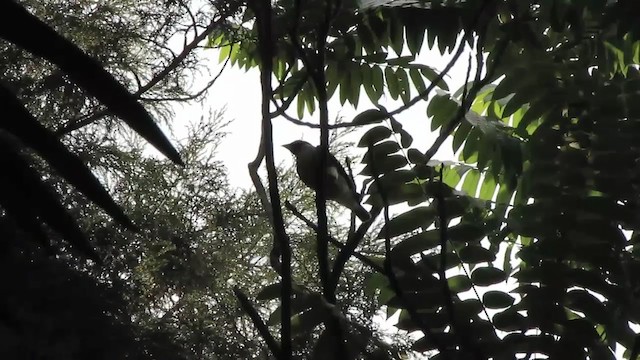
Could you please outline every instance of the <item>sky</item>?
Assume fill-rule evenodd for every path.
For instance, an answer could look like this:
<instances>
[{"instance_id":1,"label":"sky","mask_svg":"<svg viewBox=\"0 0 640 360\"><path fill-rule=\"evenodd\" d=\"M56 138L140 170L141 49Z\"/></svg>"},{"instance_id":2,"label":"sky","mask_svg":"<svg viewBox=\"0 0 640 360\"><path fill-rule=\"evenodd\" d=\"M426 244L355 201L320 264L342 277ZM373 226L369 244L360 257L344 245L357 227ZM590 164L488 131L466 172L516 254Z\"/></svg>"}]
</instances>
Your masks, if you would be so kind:
<instances>
[{"instance_id":1,"label":"sky","mask_svg":"<svg viewBox=\"0 0 640 360\"><path fill-rule=\"evenodd\" d=\"M215 111L225 108L224 119L232 122L224 129L229 133L218 148L218 157L227 166L230 183L238 187L248 188L252 186L247 166L256 156L259 144L261 127L261 95L258 69L252 69L246 72L237 68L228 66L210 90L204 105ZM283 118L273 120L276 163L291 163L292 159L291 154L281 146L295 140L302 139L314 144L319 144L319 130L293 124ZM397 118L414 138L414 147L424 151L430 146L435 136L430 130L430 124L426 116L426 102L422 102L401 114ZM349 121L360 112L374 107L362 90L358 109L354 109L350 104L340 105L336 95L329 104L330 121L342 116L345 121ZM448 74L446 80L452 92L463 85L467 68L468 48ZM438 71L444 69L452 54L441 55L436 51L426 51L417 58L415 62L430 65ZM198 105L178 113L178 122L200 117L203 109ZM208 49L205 55L214 74L221 68L222 64L218 63L218 51ZM450 139L433 158L441 160L453 160ZM390 110L402 105L401 101L383 97L379 102ZM306 114L302 121L317 122L317 112L311 116ZM365 129L354 133L349 139L356 142ZM363 150L353 147L353 155L363 155ZM295 103L288 113L295 116ZM203 83L209 80L203 77ZM412 94L418 93L413 89Z\"/></svg>"}]
</instances>

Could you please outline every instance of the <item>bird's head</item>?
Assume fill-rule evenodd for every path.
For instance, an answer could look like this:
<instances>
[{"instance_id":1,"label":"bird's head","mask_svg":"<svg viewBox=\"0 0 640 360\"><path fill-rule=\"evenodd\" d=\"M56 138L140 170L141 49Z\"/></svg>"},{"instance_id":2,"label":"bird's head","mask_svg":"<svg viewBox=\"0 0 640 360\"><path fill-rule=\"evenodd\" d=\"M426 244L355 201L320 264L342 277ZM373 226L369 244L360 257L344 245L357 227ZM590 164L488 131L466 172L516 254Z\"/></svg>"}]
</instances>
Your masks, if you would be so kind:
<instances>
[{"instance_id":1,"label":"bird's head","mask_svg":"<svg viewBox=\"0 0 640 360\"><path fill-rule=\"evenodd\" d=\"M297 140L285 145L282 146L286 148L296 156L306 150L313 149L313 145L312 145L305 141L299 140Z\"/></svg>"}]
</instances>

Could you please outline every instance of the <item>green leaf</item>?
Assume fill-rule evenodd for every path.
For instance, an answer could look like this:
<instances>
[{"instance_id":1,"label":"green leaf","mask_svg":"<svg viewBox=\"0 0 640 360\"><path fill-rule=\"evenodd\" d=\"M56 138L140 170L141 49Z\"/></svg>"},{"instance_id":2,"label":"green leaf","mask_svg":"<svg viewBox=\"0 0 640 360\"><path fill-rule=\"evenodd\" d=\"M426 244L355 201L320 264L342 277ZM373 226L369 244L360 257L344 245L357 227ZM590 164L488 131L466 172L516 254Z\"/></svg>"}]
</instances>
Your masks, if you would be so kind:
<instances>
[{"instance_id":1,"label":"green leaf","mask_svg":"<svg viewBox=\"0 0 640 360\"><path fill-rule=\"evenodd\" d=\"M467 291L472 288L472 283L470 279L465 275L456 275L447 279L447 281L449 288L452 293L458 293Z\"/></svg>"},{"instance_id":2,"label":"green leaf","mask_svg":"<svg viewBox=\"0 0 640 360\"><path fill-rule=\"evenodd\" d=\"M412 54L416 54L420 52L424 39L425 34L425 30L424 25L416 22L406 22L407 29L406 34L406 40L409 50Z\"/></svg>"},{"instance_id":3,"label":"green leaf","mask_svg":"<svg viewBox=\"0 0 640 360\"><path fill-rule=\"evenodd\" d=\"M409 75L414 85L418 92L419 93L420 93L426 90L426 86L422 77L422 75L418 69L414 68L410 68L409 71Z\"/></svg>"},{"instance_id":4,"label":"green leaf","mask_svg":"<svg viewBox=\"0 0 640 360\"><path fill-rule=\"evenodd\" d=\"M388 138L392 135L392 131L388 128L384 126L377 126L368 130L361 138L358 144L358 147L368 147L373 145L378 142Z\"/></svg>"},{"instance_id":5,"label":"green leaf","mask_svg":"<svg viewBox=\"0 0 640 360\"><path fill-rule=\"evenodd\" d=\"M495 193L497 188L497 184L495 180L492 176L488 175L484 178L478 198L480 199L489 201L493 199Z\"/></svg>"},{"instance_id":6,"label":"green leaf","mask_svg":"<svg viewBox=\"0 0 640 360\"><path fill-rule=\"evenodd\" d=\"M377 237L379 239L384 239L387 235L391 238L410 232L419 228L426 228L435 221L436 213L435 208L428 206L418 207L397 216L384 225Z\"/></svg>"},{"instance_id":7,"label":"green leaf","mask_svg":"<svg viewBox=\"0 0 640 360\"><path fill-rule=\"evenodd\" d=\"M225 61L229 56L233 47L232 45L227 45L223 46L219 49L220 53L219 52L219 57L218 61L221 62Z\"/></svg>"},{"instance_id":8,"label":"green leaf","mask_svg":"<svg viewBox=\"0 0 640 360\"><path fill-rule=\"evenodd\" d=\"M361 175L374 176L383 174L390 173L407 165L408 163L406 159L403 155L389 155L391 156L382 157L379 159L373 159L379 161L375 162L369 161L369 163L360 173Z\"/></svg>"},{"instance_id":9,"label":"green leaf","mask_svg":"<svg viewBox=\"0 0 640 360\"><path fill-rule=\"evenodd\" d=\"M346 101L350 99L351 93L352 88L350 83L351 79L351 74L347 71L343 71L341 75L340 82L339 98L341 105L345 105Z\"/></svg>"},{"instance_id":10,"label":"green leaf","mask_svg":"<svg viewBox=\"0 0 640 360\"><path fill-rule=\"evenodd\" d=\"M503 113L503 117L509 117L517 111L521 109L525 104L529 103L533 100L540 94L541 90L538 86L529 86L525 87L520 87L515 94L507 103L504 109Z\"/></svg>"},{"instance_id":11,"label":"green leaf","mask_svg":"<svg viewBox=\"0 0 640 360\"><path fill-rule=\"evenodd\" d=\"M478 146L477 157L477 164L478 170L483 171L485 170L489 162L494 156L497 145L495 139L490 136L485 135L480 138ZM498 170L500 165L498 164Z\"/></svg>"},{"instance_id":12,"label":"green leaf","mask_svg":"<svg viewBox=\"0 0 640 360\"><path fill-rule=\"evenodd\" d=\"M327 83L327 97L330 99L333 95L339 84L338 65L333 62L328 62L325 74ZM277 93L277 89L273 92Z\"/></svg>"},{"instance_id":13,"label":"green leaf","mask_svg":"<svg viewBox=\"0 0 640 360\"><path fill-rule=\"evenodd\" d=\"M386 52L380 51L378 52L368 53L367 55L358 57L359 56L355 57L355 59L360 60L364 60L365 63L385 63L387 58L388 53Z\"/></svg>"},{"instance_id":14,"label":"green leaf","mask_svg":"<svg viewBox=\"0 0 640 360\"><path fill-rule=\"evenodd\" d=\"M483 311L483 306L480 300L474 298L470 298L464 300L461 302L454 304L457 315L464 319L467 319L475 317Z\"/></svg>"},{"instance_id":15,"label":"green leaf","mask_svg":"<svg viewBox=\"0 0 640 360\"><path fill-rule=\"evenodd\" d=\"M366 125L381 122L387 118L385 113L377 109L369 109L357 114L351 122L355 125Z\"/></svg>"},{"instance_id":16,"label":"green leaf","mask_svg":"<svg viewBox=\"0 0 640 360\"><path fill-rule=\"evenodd\" d=\"M401 68L397 68L396 75L398 79L399 87L400 91L400 95L404 103L408 103L411 99L411 85L409 79L405 70Z\"/></svg>"},{"instance_id":17,"label":"green leaf","mask_svg":"<svg viewBox=\"0 0 640 360\"><path fill-rule=\"evenodd\" d=\"M404 129L400 131L399 130L400 136L400 142L403 148L407 148L411 145L413 141L413 137L405 130Z\"/></svg>"},{"instance_id":18,"label":"green leaf","mask_svg":"<svg viewBox=\"0 0 640 360\"><path fill-rule=\"evenodd\" d=\"M445 168L443 176L443 182L449 186L453 187L457 186L457 185L466 172L473 169L473 167L462 164L464 165L453 166L449 168Z\"/></svg>"},{"instance_id":19,"label":"green leaf","mask_svg":"<svg viewBox=\"0 0 640 360\"><path fill-rule=\"evenodd\" d=\"M492 98L495 100L503 99L509 95L515 93L516 89L518 89L527 75L522 73L522 71L518 71L517 73L511 73L507 74L505 78L501 81L497 85L493 92Z\"/></svg>"},{"instance_id":20,"label":"green leaf","mask_svg":"<svg viewBox=\"0 0 640 360\"><path fill-rule=\"evenodd\" d=\"M420 203L426 201L427 197L422 186L414 183L409 183L404 185L399 186L389 189L385 188L386 201L389 206L406 202L411 205ZM369 188L368 192L371 196L364 202L367 204L378 207L382 207L385 205L375 183Z\"/></svg>"},{"instance_id":21,"label":"green leaf","mask_svg":"<svg viewBox=\"0 0 640 360\"><path fill-rule=\"evenodd\" d=\"M415 65L415 67L419 69L422 73L429 81L433 83L437 79L439 75L436 70L431 67L424 65ZM449 91L449 88L444 79L440 79L436 84L440 89L447 91Z\"/></svg>"},{"instance_id":22,"label":"green leaf","mask_svg":"<svg viewBox=\"0 0 640 360\"><path fill-rule=\"evenodd\" d=\"M299 91L296 101L297 103L297 115L299 119L302 119L304 115L305 105L305 101L306 103L304 88Z\"/></svg>"},{"instance_id":23,"label":"green leaf","mask_svg":"<svg viewBox=\"0 0 640 360\"><path fill-rule=\"evenodd\" d=\"M266 286L262 288L256 296L256 300L270 300L275 299L280 297L281 288L281 284L279 283L275 283Z\"/></svg>"},{"instance_id":24,"label":"green leaf","mask_svg":"<svg viewBox=\"0 0 640 360\"><path fill-rule=\"evenodd\" d=\"M303 69L299 71L294 71L279 87L274 90L274 93L277 98L283 99L291 97L296 95L294 91L298 88L300 88L301 82L305 82L308 76L306 69Z\"/></svg>"},{"instance_id":25,"label":"green leaf","mask_svg":"<svg viewBox=\"0 0 640 360\"><path fill-rule=\"evenodd\" d=\"M315 101L316 95L315 97L314 89L310 83L306 83L304 87L305 88L306 108L309 114L311 115L314 113L315 109Z\"/></svg>"},{"instance_id":26,"label":"green leaf","mask_svg":"<svg viewBox=\"0 0 640 360\"><path fill-rule=\"evenodd\" d=\"M424 353L433 350L437 349L437 345L429 339L434 336L438 336L438 344L442 346L453 347L457 342L457 336L451 332L434 332L428 337L423 337L414 342L411 348L414 351Z\"/></svg>"},{"instance_id":27,"label":"green leaf","mask_svg":"<svg viewBox=\"0 0 640 360\"><path fill-rule=\"evenodd\" d=\"M389 66L387 66L384 71L385 76L387 84L387 89L392 99L397 100L400 93L400 83L393 69Z\"/></svg>"},{"instance_id":28,"label":"green leaf","mask_svg":"<svg viewBox=\"0 0 640 360\"><path fill-rule=\"evenodd\" d=\"M387 158L392 154L400 150L398 143L392 140L388 140L377 144L370 148L365 155L362 162L366 164L381 164Z\"/></svg>"},{"instance_id":29,"label":"green leaf","mask_svg":"<svg viewBox=\"0 0 640 360\"><path fill-rule=\"evenodd\" d=\"M522 315L518 313L514 308L510 308L502 312L495 314L492 319L494 326L499 330L510 332L520 330L524 328L526 323L526 318Z\"/></svg>"},{"instance_id":30,"label":"green leaf","mask_svg":"<svg viewBox=\"0 0 640 360\"><path fill-rule=\"evenodd\" d=\"M464 262L470 264L475 264L487 262L491 262L495 260L495 255L489 250L481 246L477 245L467 245L466 247L462 248L459 252L460 259Z\"/></svg>"},{"instance_id":31,"label":"green leaf","mask_svg":"<svg viewBox=\"0 0 640 360\"><path fill-rule=\"evenodd\" d=\"M404 27L403 23L399 18L395 17L391 17L389 23L389 35L391 42L391 46L398 56L401 56L404 43Z\"/></svg>"},{"instance_id":32,"label":"green leaf","mask_svg":"<svg viewBox=\"0 0 640 360\"><path fill-rule=\"evenodd\" d=\"M465 192L470 196L475 197L476 192L479 180L480 180L480 173L477 169L473 169L467 173L463 182L462 189Z\"/></svg>"},{"instance_id":33,"label":"green leaf","mask_svg":"<svg viewBox=\"0 0 640 360\"><path fill-rule=\"evenodd\" d=\"M611 316L602 302L595 297L595 296L584 290L579 290L578 289L569 291L566 295L567 302L566 306L571 309L584 313L586 317L597 323L604 324L610 321Z\"/></svg>"},{"instance_id":34,"label":"green leaf","mask_svg":"<svg viewBox=\"0 0 640 360\"><path fill-rule=\"evenodd\" d=\"M371 102L375 104L379 98L377 95L376 89L373 85L372 74L372 69L366 64L362 64L360 68L360 72L362 73L362 84L365 91L367 95Z\"/></svg>"},{"instance_id":35,"label":"green leaf","mask_svg":"<svg viewBox=\"0 0 640 360\"><path fill-rule=\"evenodd\" d=\"M448 228L447 233L450 241L455 242L466 242L468 243L477 242L484 238L486 234L485 229L483 225L474 223L463 222L456 225Z\"/></svg>"},{"instance_id":36,"label":"green leaf","mask_svg":"<svg viewBox=\"0 0 640 360\"><path fill-rule=\"evenodd\" d=\"M384 275L380 273L375 272L366 277L365 283L365 287L364 292L369 296L373 296L376 294L377 290L382 289L388 286L389 282L388 278Z\"/></svg>"},{"instance_id":37,"label":"green leaf","mask_svg":"<svg viewBox=\"0 0 640 360\"><path fill-rule=\"evenodd\" d=\"M482 137L481 131L476 128L473 128L470 133L464 146L461 154L461 158L468 163L472 163L476 162L480 139L481 135Z\"/></svg>"},{"instance_id":38,"label":"green leaf","mask_svg":"<svg viewBox=\"0 0 640 360\"><path fill-rule=\"evenodd\" d=\"M549 106L549 102L553 100L552 98L547 98L545 96L537 101L533 102L529 108L525 113L518 125L518 130L521 132L525 132L529 125L535 121L542 117L549 112L553 110L553 106Z\"/></svg>"},{"instance_id":39,"label":"green leaf","mask_svg":"<svg viewBox=\"0 0 640 360\"><path fill-rule=\"evenodd\" d=\"M376 190L378 186L382 186L385 189L390 189L397 188L410 182L414 182L416 179L416 174L411 170L405 169L396 171L385 174L380 177L371 185L370 190Z\"/></svg>"},{"instance_id":40,"label":"green leaf","mask_svg":"<svg viewBox=\"0 0 640 360\"><path fill-rule=\"evenodd\" d=\"M426 156L420 151L414 148L411 148L407 150L407 157L409 161L410 162L414 164L425 164L426 162Z\"/></svg>"},{"instance_id":41,"label":"green leaf","mask_svg":"<svg viewBox=\"0 0 640 360\"><path fill-rule=\"evenodd\" d=\"M385 87L384 77L382 69L377 65L376 65L372 67L372 74L371 78L372 84L376 91L376 95L377 101L383 95Z\"/></svg>"},{"instance_id":42,"label":"green leaf","mask_svg":"<svg viewBox=\"0 0 640 360\"><path fill-rule=\"evenodd\" d=\"M484 306L490 309L495 309L506 308L510 306L515 302L515 298L508 294L500 291L491 290L486 292L483 296L483 302Z\"/></svg>"},{"instance_id":43,"label":"green leaf","mask_svg":"<svg viewBox=\"0 0 640 360\"><path fill-rule=\"evenodd\" d=\"M411 62L415 60L415 56L411 55L412 56L403 56L386 60L386 64L397 67L404 67L408 66ZM398 68L399 71L402 68Z\"/></svg>"},{"instance_id":44,"label":"green leaf","mask_svg":"<svg viewBox=\"0 0 640 360\"><path fill-rule=\"evenodd\" d=\"M328 311L324 308L320 306L315 306L310 309L301 313L293 315L291 319L291 331L293 336L297 337L309 334L329 316Z\"/></svg>"},{"instance_id":45,"label":"green leaf","mask_svg":"<svg viewBox=\"0 0 640 360\"><path fill-rule=\"evenodd\" d=\"M351 75L350 82L350 94L349 99L351 104L356 108L357 108L359 100L360 93L360 89L362 85L362 75L360 71L360 67L352 62L350 65L350 71Z\"/></svg>"},{"instance_id":46,"label":"green leaf","mask_svg":"<svg viewBox=\"0 0 640 360\"><path fill-rule=\"evenodd\" d=\"M467 138L472 129L472 125L465 121L463 121L457 128L457 130L455 131L452 143L453 152L457 152L461 146Z\"/></svg>"},{"instance_id":47,"label":"green leaf","mask_svg":"<svg viewBox=\"0 0 640 360\"><path fill-rule=\"evenodd\" d=\"M356 27L357 37L360 41L368 54L373 54L380 47L377 45L373 35L369 28L364 24L360 24Z\"/></svg>"},{"instance_id":48,"label":"green leaf","mask_svg":"<svg viewBox=\"0 0 640 360\"><path fill-rule=\"evenodd\" d=\"M487 286L495 284L506 280L507 276L505 272L500 269L493 267L481 267L474 270L471 275L471 279L475 285L482 286Z\"/></svg>"},{"instance_id":49,"label":"green leaf","mask_svg":"<svg viewBox=\"0 0 640 360\"><path fill-rule=\"evenodd\" d=\"M440 244L440 233L436 230L432 230L419 233L403 240L392 249L393 256L408 257L435 248Z\"/></svg>"}]
</instances>

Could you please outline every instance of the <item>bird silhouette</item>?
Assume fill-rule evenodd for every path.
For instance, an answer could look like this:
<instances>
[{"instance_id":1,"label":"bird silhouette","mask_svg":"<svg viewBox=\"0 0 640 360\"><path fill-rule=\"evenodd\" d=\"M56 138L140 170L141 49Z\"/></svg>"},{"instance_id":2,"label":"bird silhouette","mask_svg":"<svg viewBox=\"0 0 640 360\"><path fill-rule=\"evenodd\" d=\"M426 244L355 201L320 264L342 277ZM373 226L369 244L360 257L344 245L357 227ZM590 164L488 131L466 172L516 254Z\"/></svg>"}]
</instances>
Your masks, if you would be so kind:
<instances>
[{"instance_id":1,"label":"bird silhouette","mask_svg":"<svg viewBox=\"0 0 640 360\"><path fill-rule=\"evenodd\" d=\"M365 221L370 218L370 214L360 203L360 199L352 182L344 169L338 161L332 154L327 153L327 174L325 188L325 194L328 200L332 200L353 211L360 220ZM297 140L284 146L294 155L296 162L296 169L299 177L304 184L315 191L317 191L319 182L318 173L322 155L320 147L316 147L305 141Z\"/></svg>"}]
</instances>

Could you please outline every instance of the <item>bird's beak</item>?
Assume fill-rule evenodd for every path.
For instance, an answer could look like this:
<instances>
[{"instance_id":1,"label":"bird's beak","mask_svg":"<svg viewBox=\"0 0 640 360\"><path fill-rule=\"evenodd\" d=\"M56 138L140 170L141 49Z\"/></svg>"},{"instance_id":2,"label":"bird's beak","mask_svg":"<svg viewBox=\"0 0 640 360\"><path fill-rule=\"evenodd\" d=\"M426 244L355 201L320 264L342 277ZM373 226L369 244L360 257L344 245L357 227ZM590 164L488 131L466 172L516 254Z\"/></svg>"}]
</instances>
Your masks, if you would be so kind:
<instances>
[{"instance_id":1,"label":"bird's beak","mask_svg":"<svg viewBox=\"0 0 640 360\"><path fill-rule=\"evenodd\" d=\"M292 143L290 143L288 144L282 145L282 146L290 151L292 151L291 147Z\"/></svg>"}]
</instances>

